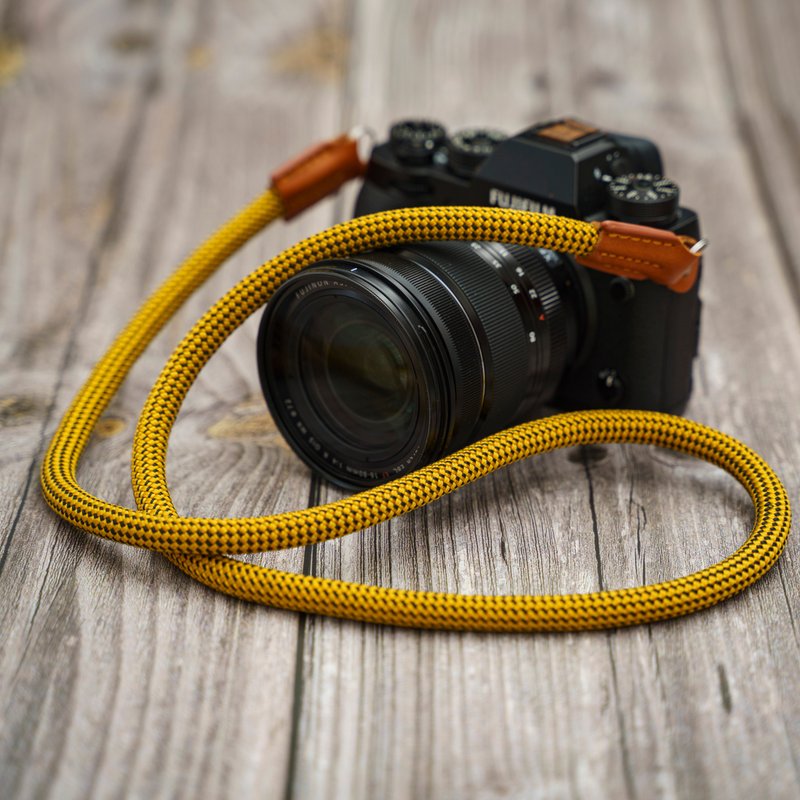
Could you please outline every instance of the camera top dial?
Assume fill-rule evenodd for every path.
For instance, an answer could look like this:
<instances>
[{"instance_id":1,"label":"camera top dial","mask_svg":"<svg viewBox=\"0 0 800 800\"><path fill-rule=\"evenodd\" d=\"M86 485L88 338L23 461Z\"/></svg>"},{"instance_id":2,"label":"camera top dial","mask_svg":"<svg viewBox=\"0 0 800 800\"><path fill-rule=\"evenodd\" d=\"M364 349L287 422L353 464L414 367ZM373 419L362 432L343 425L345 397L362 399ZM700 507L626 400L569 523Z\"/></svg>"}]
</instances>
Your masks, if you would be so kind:
<instances>
[{"instance_id":1,"label":"camera top dial","mask_svg":"<svg viewBox=\"0 0 800 800\"><path fill-rule=\"evenodd\" d=\"M460 131L451 136L448 143L449 166L452 171L458 175L468 177L492 154L496 146L508 138L505 133L491 129L473 128Z\"/></svg>"},{"instance_id":2,"label":"camera top dial","mask_svg":"<svg viewBox=\"0 0 800 800\"><path fill-rule=\"evenodd\" d=\"M436 150L444 144L446 139L446 132L443 126L436 122L430 120L416 119L410 119L394 124L390 130L390 147L396 158L402 163L410 165L424 165L431 161Z\"/></svg>"},{"instance_id":3,"label":"camera top dial","mask_svg":"<svg viewBox=\"0 0 800 800\"><path fill-rule=\"evenodd\" d=\"M679 188L675 182L656 174L646 173L636 173L616 177L608 185L611 215L622 221L654 226L667 225L673 221L678 212Z\"/></svg>"}]
</instances>

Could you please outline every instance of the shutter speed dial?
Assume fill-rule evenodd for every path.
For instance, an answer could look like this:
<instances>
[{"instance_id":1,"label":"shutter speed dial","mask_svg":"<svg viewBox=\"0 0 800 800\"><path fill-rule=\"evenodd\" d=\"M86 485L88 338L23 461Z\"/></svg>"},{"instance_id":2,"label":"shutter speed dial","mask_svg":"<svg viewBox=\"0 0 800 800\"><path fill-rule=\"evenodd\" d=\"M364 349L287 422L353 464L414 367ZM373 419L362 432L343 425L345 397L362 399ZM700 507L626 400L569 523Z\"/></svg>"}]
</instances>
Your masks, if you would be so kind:
<instances>
[{"instance_id":1,"label":"shutter speed dial","mask_svg":"<svg viewBox=\"0 0 800 800\"><path fill-rule=\"evenodd\" d=\"M679 187L675 182L656 174L646 173L635 173L614 178L608 185L611 212L613 216L622 221L658 226L668 224L674 219L678 211Z\"/></svg>"}]
</instances>

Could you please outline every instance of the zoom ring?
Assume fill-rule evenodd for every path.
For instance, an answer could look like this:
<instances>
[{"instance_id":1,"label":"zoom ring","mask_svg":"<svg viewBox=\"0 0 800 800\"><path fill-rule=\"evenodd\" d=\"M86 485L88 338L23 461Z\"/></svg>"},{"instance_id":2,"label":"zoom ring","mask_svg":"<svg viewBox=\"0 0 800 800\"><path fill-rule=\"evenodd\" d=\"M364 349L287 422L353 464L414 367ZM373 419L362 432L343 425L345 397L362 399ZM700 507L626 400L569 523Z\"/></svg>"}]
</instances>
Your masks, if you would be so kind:
<instances>
[{"instance_id":1,"label":"zoom ring","mask_svg":"<svg viewBox=\"0 0 800 800\"><path fill-rule=\"evenodd\" d=\"M460 301L465 313L470 319L479 339L486 370L485 404L477 428L473 430L469 440L486 435L508 425L525 393L525 376L528 372L528 346L526 333L519 312L504 280L486 262L471 245L461 242L439 242L413 246L402 252L404 256L426 264L440 275Z\"/></svg>"}]
</instances>

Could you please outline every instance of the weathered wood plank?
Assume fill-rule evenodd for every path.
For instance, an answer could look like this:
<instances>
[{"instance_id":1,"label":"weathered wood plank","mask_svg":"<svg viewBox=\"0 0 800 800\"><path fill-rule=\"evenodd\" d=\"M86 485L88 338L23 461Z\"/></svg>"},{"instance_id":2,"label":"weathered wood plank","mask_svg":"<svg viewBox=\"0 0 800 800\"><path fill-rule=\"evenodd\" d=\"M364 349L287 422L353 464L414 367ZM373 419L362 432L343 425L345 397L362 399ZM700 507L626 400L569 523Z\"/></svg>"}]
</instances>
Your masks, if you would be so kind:
<instances>
[{"instance_id":1,"label":"weathered wood plank","mask_svg":"<svg viewBox=\"0 0 800 800\"><path fill-rule=\"evenodd\" d=\"M0 174L18 190L0 197L0 426L0 530L6 544L18 518L0 585L0 773L11 796L481 797L791 797L799 791L800 701L796 676L798 555L794 540L776 571L749 592L720 608L678 622L607 634L517 637L418 633L305 617L248 606L205 591L154 556L87 539L53 520L39 500L33 469L45 435L113 331L193 244L263 184L261 176L299 146L358 121L382 130L392 118L426 113L451 125L489 124L511 130L548 115L571 111L616 129L649 135L662 145L670 171L700 214L713 244L706 266L702 352L690 415L744 438L777 466L793 497L798 494L798 326L773 236L732 119L726 74L714 31L720 9L690 2L645 5L617 0L606 3L336 3L171 5L8 3L0 16L8 36L23 43L24 68L0 89ZM657 580L700 568L737 546L751 517L744 494L727 476L692 461L638 448L593 448L522 463L407 518L338 542L264 559L287 568L389 585L485 592L585 590ZM177 426L168 469L179 509L197 513L263 513L303 505L309 496L308 472L290 456L263 415L253 365L253 323L231 340L203 373ZM85 483L112 501L130 502L126 463L133 423L145 391L178 335L234 278L278 248L348 212L350 193L253 245L197 296L148 352L112 408L81 472ZM744 9L725 7L726 24L741 34ZM772 26L783 53L788 25Z\"/></svg>"},{"instance_id":2,"label":"weathered wood plank","mask_svg":"<svg viewBox=\"0 0 800 800\"><path fill-rule=\"evenodd\" d=\"M791 0L773 0L756 4L744 2L717 2L713 6L721 59L729 83L722 88L730 95L731 110L751 165L754 182L767 213L771 233L787 272L796 303L800 308L800 233L796 222L800 213L800 58L796 44L800 29L800 7ZM739 214L748 214L749 208L741 205Z\"/></svg>"},{"instance_id":3,"label":"weathered wood plank","mask_svg":"<svg viewBox=\"0 0 800 800\"><path fill-rule=\"evenodd\" d=\"M152 4L27 4L17 17L26 58L24 69L0 94L2 175L16 182L0 204L3 296L3 377L2 515L21 513L9 549L0 587L3 640L0 646L0 764L4 796L156 796L283 795L289 756L298 618L226 600L195 584L157 556L92 540L57 522L41 502L33 461L70 397L122 322L192 246L265 185L267 172L304 142L339 130L339 76L306 71L303 60L284 63L277 56L346 25L338 6L309 3L273 6L266 14L258 2L204 7L187 1L162 9ZM309 474L289 455L250 398L255 391L252 324L227 345L189 398L169 458L178 506L199 513L245 514L304 506L308 500ZM110 500L130 504L128 454L135 417L147 389L178 336L235 278L299 236L330 223L329 205L251 246L194 298L145 356L110 410L80 474L86 485ZM302 568L302 552L264 559L292 570ZM327 59L334 72L339 55Z\"/></svg>"},{"instance_id":4,"label":"weathered wood plank","mask_svg":"<svg viewBox=\"0 0 800 800\"><path fill-rule=\"evenodd\" d=\"M588 636L498 637L381 631L322 619L310 619L306 631L303 707L295 796L368 797L391 791L392 797L712 797L791 796L799 790L800 711L792 661L799 656L795 631L797 552L794 541L778 570L745 595L715 610L674 623ZM712 241L703 290L705 305L702 351L690 416L740 435L778 466L794 497L798 488L796 404L797 322L760 201L749 178L747 158L729 118L722 67L710 41L714 20L697 4L460 4L362 4L357 15L352 106L356 117L380 128L402 114L434 115L455 126L487 122L511 129L547 115L572 112L615 129L649 135L662 145L670 173L682 184L687 203L698 208ZM730 479L706 466L665 453L632 447L557 454L509 469L430 508L360 536L315 547L314 562L318 574L390 585L476 592L585 590L665 579L706 566L738 546L751 519L746 498ZM415 42L415 72L401 43Z\"/></svg>"}]
</instances>

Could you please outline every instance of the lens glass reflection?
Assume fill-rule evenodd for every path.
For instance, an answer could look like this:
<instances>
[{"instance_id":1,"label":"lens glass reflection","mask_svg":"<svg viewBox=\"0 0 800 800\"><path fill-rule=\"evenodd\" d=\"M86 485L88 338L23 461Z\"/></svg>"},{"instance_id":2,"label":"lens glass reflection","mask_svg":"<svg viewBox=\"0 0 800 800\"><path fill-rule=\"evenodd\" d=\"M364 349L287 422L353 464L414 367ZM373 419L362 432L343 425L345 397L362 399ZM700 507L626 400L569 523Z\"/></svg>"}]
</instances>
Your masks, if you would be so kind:
<instances>
[{"instance_id":1,"label":"lens glass reflection","mask_svg":"<svg viewBox=\"0 0 800 800\"><path fill-rule=\"evenodd\" d=\"M361 447L383 447L402 443L413 431L418 409L417 393L414 373L402 343L379 314L364 303L338 295L316 309L314 315L303 328L300 339L303 384L311 402L324 423L334 429L345 440Z\"/></svg>"}]
</instances>

